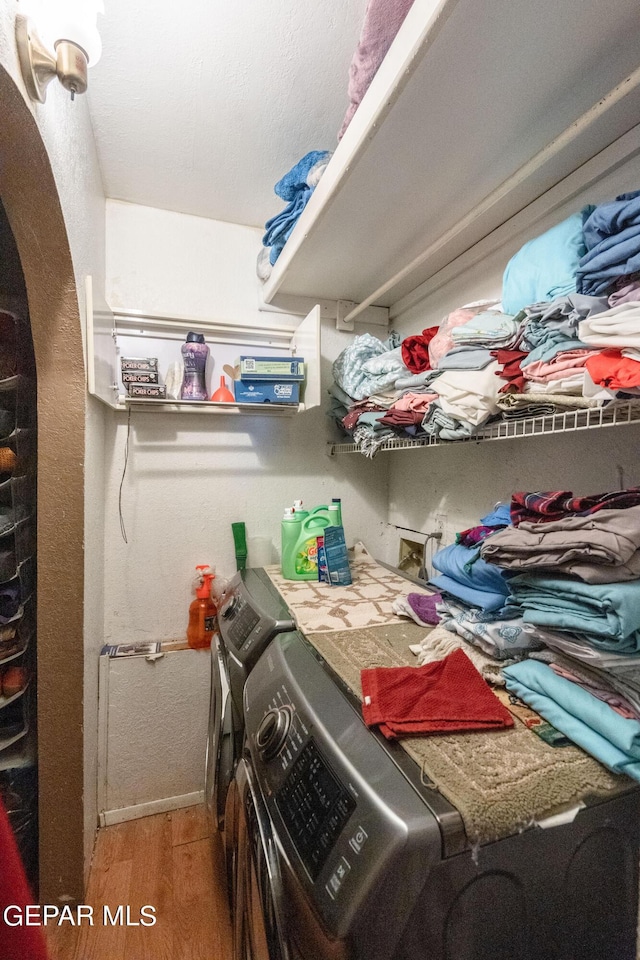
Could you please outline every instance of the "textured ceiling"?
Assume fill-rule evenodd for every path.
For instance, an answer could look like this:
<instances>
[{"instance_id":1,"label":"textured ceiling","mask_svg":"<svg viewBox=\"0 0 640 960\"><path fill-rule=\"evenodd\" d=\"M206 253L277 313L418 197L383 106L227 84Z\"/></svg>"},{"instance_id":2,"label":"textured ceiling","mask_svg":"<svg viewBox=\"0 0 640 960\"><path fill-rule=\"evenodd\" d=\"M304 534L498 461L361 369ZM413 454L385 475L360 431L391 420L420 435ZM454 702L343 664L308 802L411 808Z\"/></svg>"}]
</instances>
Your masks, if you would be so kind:
<instances>
[{"instance_id":1,"label":"textured ceiling","mask_svg":"<svg viewBox=\"0 0 640 960\"><path fill-rule=\"evenodd\" d=\"M103 57L90 74L89 102L107 197L226 221L259 226L284 205L273 193L273 184L309 149L333 149L347 103L348 68L359 34L367 0L238 0L185 0L182 4L158 0L105 0L106 14L98 19L103 42Z\"/></svg>"}]
</instances>

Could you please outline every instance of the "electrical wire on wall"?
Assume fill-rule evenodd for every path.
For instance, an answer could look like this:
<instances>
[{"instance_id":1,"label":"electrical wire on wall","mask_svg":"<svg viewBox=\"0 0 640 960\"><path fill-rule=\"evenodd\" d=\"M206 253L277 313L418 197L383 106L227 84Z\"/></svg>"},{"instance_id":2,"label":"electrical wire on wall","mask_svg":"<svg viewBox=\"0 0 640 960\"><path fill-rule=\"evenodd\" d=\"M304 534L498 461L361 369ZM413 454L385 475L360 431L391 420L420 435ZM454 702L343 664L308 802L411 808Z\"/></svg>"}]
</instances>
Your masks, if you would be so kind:
<instances>
[{"instance_id":1,"label":"electrical wire on wall","mask_svg":"<svg viewBox=\"0 0 640 960\"><path fill-rule=\"evenodd\" d=\"M127 429L124 454L124 462L122 475L120 483L118 503L119 509L119 515L121 534L125 543L129 543L128 542L122 508L122 496L123 486L127 469L129 454L129 446L131 419L131 407L128 408Z\"/></svg>"}]
</instances>

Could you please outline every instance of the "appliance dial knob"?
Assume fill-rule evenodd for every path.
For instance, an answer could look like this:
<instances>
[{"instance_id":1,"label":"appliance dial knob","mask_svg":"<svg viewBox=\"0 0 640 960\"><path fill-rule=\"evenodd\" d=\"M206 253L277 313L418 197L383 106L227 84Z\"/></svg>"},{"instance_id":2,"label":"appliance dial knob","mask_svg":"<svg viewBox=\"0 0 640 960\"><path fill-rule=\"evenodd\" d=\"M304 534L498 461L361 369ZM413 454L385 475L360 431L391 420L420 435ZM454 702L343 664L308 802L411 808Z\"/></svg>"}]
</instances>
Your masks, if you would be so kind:
<instances>
[{"instance_id":1,"label":"appliance dial knob","mask_svg":"<svg viewBox=\"0 0 640 960\"><path fill-rule=\"evenodd\" d=\"M223 608L221 612L223 619L229 619L236 607L238 603L238 599L236 595L232 595L230 599L226 603Z\"/></svg>"},{"instance_id":2,"label":"appliance dial knob","mask_svg":"<svg viewBox=\"0 0 640 960\"><path fill-rule=\"evenodd\" d=\"M259 752L264 761L270 761L279 753L285 743L291 723L292 712L290 707L284 706L268 710L259 724L256 735L256 741Z\"/></svg>"}]
</instances>

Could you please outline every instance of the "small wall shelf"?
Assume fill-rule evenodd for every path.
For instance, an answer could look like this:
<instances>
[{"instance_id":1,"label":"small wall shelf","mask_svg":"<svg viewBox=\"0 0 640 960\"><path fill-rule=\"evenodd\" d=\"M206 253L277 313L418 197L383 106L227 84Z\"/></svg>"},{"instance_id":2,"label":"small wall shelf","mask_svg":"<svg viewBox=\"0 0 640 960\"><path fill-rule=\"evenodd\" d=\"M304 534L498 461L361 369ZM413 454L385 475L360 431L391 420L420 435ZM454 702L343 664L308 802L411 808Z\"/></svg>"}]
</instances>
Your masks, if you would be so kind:
<instances>
[{"instance_id":1,"label":"small wall shelf","mask_svg":"<svg viewBox=\"0 0 640 960\"><path fill-rule=\"evenodd\" d=\"M187 317L151 315L135 310L111 310L94 289L92 279L89 275L85 280L87 339L87 387L89 392L115 410L135 409L163 413L204 413L251 416L291 416L320 405L320 333L322 310L318 304L296 325L267 324L258 314L255 325ZM213 393L226 366L234 365L239 355L302 357L305 363L305 380L301 387L302 402L298 404L256 403L222 403L129 397L121 381L120 356L157 357L161 380L170 365L180 358L180 345L190 330L201 332L212 350L207 363L207 380Z\"/></svg>"}]
</instances>

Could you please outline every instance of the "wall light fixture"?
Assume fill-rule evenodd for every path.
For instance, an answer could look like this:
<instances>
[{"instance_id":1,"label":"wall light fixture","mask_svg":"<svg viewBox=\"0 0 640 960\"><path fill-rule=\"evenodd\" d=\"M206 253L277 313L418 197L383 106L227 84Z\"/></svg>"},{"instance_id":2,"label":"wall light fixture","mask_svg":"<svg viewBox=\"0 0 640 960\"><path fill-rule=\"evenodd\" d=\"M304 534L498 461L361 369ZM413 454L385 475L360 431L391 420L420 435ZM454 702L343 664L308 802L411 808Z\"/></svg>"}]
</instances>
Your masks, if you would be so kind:
<instances>
[{"instance_id":1,"label":"wall light fixture","mask_svg":"<svg viewBox=\"0 0 640 960\"><path fill-rule=\"evenodd\" d=\"M97 27L97 14L104 11L102 0L20 0L21 11L16 18L16 40L21 71L30 98L44 103L49 82L57 76L61 83L71 94L71 98L87 91L87 67L97 64L101 53L101 42Z\"/></svg>"}]
</instances>

